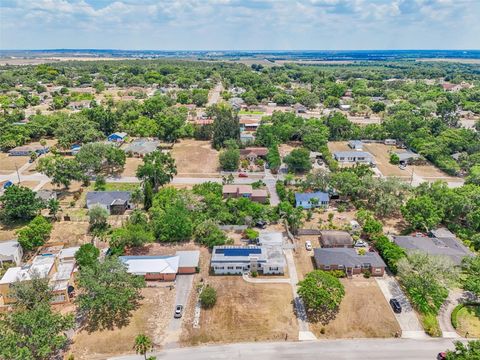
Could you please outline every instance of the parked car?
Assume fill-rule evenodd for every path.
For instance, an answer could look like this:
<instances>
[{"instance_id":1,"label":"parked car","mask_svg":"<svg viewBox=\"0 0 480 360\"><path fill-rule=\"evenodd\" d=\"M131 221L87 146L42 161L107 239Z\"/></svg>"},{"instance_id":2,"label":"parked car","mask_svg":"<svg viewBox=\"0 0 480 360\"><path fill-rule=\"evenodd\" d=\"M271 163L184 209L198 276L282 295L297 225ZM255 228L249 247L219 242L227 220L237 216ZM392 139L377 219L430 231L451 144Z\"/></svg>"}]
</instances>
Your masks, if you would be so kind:
<instances>
[{"instance_id":1,"label":"parked car","mask_svg":"<svg viewBox=\"0 0 480 360\"><path fill-rule=\"evenodd\" d=\"M247 174L242 172L243 173L239 173L238 177L240 177L245 178L249 176Z\"/></svg>"},{"instance_id":2,"label":"parked car","mask_svg":"<svg viewBox=\"0 0 480 360\"><path fill-rule=\"evenodd\" d=\"M399 167L401 170L405 170L406 169L406 165L404 164L400 164Z\"/></svg>"},{"instance_id":3,"label":"parked car","mask_svg":"<svg viewBox=\"0 0 480 360\"><path fill-rule=\"evenodd\" d=\"M389 302L392 308L395 313L400 313L402 312L402 308L398 300L394 298L391 298Z\"/></svg>"},{"instance_id":4,"label":"parked car","mask_svg":"<svg viewBox=\"0 0 480 360\"><path fill-rule=\"evenodd\" d=\"M368 246L367 242L366 242L362 240L357 240L354 246L356 248L367 248Z\"/></svg>"},{"instance_id":5,"label":"parked car","mask_svg":"<svg viewBox=\"0 0 480 360\"><path fill-rule=\"evenodd\" d=\"M312 245L311 241L307 240L305 243L305 247L307 251L311 251L312 249Z\"/></svg>"},{"instance_id":6,"label":"parked car","mask_svg":"<svg viewBox=\"0 0 480 360\"><path fill-rule=\"evenodd\" d=\"M265 229L267 225L267 222L262 220L258 220L260 221L257 221L255 225L256 227L261 229Z\"/></svg>"},{"instance_id":7,"label":"parked car","mask_svg":"<svg viewBox=\"0 0 480 360\"><path fill-rule=\"evenodd\" d=\"M175 309L174 318L181 318L182 316L183 310L183 306L181 305L177 305Z\"/></svg>"}]
</instances>

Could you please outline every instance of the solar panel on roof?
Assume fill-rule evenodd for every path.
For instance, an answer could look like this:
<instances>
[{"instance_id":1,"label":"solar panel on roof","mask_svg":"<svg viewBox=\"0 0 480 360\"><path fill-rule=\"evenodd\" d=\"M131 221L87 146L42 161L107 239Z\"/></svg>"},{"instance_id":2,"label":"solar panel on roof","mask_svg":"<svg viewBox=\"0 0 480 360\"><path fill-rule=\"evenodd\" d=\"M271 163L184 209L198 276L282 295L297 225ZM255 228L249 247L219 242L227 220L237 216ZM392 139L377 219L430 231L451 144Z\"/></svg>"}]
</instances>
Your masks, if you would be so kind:
<instances>
[{"instance_id":1,"label":"solar panel on roof","mask_svg":"<svg viewBox=\"0 0 480 360\"><path fill-rule=\"evenodd\" d=\"M219 248L221 249L216 249L216 253L219 254L224 254L224 256L248 256L252 254L261 254L261 249L259 248Z\"/></svg>"}]
</instances>

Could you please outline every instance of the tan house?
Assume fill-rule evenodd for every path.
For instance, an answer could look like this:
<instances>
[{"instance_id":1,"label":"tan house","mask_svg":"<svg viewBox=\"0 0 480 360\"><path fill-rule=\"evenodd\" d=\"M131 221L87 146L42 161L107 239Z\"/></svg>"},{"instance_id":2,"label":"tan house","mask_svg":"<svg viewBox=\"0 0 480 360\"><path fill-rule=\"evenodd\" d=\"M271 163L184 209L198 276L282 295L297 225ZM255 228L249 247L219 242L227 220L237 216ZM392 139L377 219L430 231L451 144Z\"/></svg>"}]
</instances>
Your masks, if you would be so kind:
<instances>
[{"instance_id":1,"label":"tan house","mask_svg":"<svg viewBox=\"0 0 480 360\"><path fill-rule=\"evenodd\" d=\"M267 190L261 189L253 189L251 185L224 185L222 193L224 199L233 198L242 198L240 197L248 198L255 202L264 203L268 203L268 194Z\"/></svg>"}]
</instances>

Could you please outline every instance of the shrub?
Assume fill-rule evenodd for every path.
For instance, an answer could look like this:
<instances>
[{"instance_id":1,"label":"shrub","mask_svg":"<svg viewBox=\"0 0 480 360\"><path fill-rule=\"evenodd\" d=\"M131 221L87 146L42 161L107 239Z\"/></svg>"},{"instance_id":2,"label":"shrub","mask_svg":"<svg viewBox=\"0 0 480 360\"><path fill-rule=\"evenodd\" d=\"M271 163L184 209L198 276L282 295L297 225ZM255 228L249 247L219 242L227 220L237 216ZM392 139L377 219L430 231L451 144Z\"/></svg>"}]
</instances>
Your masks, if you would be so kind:
<instances>
[{"instance_id":1,"label":"shrub","mask_svg":"<svg viewBox=\"0 0 480 360\"><path fill-rule=\"evenodd\" d=\"M421 320L425 331L429 336L436 337L440 337L442 334L436 315L430 313L421 316Z\"/></svg>"},{"instance_id":2,"label":"shrub","mask_svg":"<svg viewBox=\"0 0 480 360\"><path fill-rule=\"evenodd\" d=\"M255 278L256 277L258 276L258 272L256 271L251 271L251 276Z\"/></svg>"},{"instance_id":3,"label":"shrub","mask_svg":"<svg viewBox=\"0 0 480 360\"><path fill-rule=\"evenodd\" d=\"M390 156L390 163L394 165L398 165L400 161L400 159L398 155L399 154L393 153Z\"/></svg>"},{"instance_id":4,"label":"shrub","mask_svg":"<svg viewBox=\"0 0 480 360\"><path fill-rule=\"evenodd\" d=\"M364 278L368 278L367 279L371 277L371 272L370 270L366 270L363 274Z\"/></svg>"},{"instance_id":5,"label":"shrub","mask_svg":"<svg viewBox=\"0 0 480 360\"><path fill-rule=\"evenodd\" d=\"M375 246L391 271L395 274L397 273L397 262L401 259L405 257L405 251L397 245L389 240L385 235L379 235L381 236L376 236L372 238L373 242L374 242Z\"/></svg>"},{"instance_id":6,"label":"shrub","mask_svg":"<svg viewBox=\"0 0 480 360\"><path fill-rule=\"evenodd\" d=\"M27 226L21 229L17 232L18 236L18 240L21 246L26 250L32 250L37 247L42 246L48 238L52 229L52 224L44 217L39 215L34 218Z\"/></svg>"},{"instance_id":7,"label":"shrub","mask_svg":"<svg viewBox=\"0 0 480 360\"><path fill-rule=\"evenodd\" d=\"M328 272L333 276L337 278L342 278L346 277L346 273L344 271L340 270L332 270Z\"/></svg>"},{"instance_id":8,"label":"shrub","mask_svg":"<svg viewBox=\"0 0 480 360\"><path fill-rule=\"evenodd\" d=\"M208 285L204 288L199 297L202 307L206 308L210 308L214 306L217 300L217 295L216 290L212 287Z\"/></svg>"},{"instance_id":9,"label":"shrub","mask_svg":"<svg viewBox=\"0 0 480 360\"><path fill-rule=\"evenodd\" d=\"M253 240L258 238L259 234L259 232L253 229L249 228L248 227L245 231L245 235L249 240Z\"/></svg>"}]
</instances>

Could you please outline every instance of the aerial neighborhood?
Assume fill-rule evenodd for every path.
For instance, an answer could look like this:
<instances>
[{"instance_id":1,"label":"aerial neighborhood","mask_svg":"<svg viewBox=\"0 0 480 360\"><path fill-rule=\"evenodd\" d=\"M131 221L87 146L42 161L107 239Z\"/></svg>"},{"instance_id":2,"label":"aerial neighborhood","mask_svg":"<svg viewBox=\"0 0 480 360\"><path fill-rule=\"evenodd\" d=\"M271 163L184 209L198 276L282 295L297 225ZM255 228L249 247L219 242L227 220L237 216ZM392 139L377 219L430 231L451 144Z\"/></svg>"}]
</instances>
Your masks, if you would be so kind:
<instances>
[{"instance_id":1,"label":"aerial neighborhood","mask_svg":"<svg viewBox=\"0 0 480 360\"><path fill-rule=\"evenodd\" d=\"M329 65L278 59L255 57L246 62L229 59L123 59L44 62L24 65L2 64L0 72L0 359L104 359L137 354L152 358L165 349L216 344L267 342L301 342L343 339L464 339L480 338L480 72L478 63L462 63L388 60Z\"/></svg>"}]
</instances>

